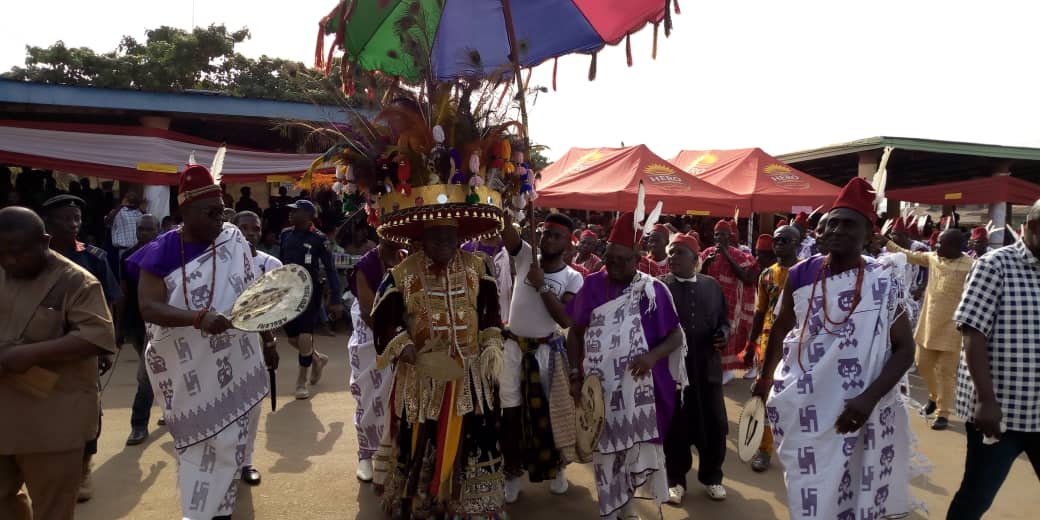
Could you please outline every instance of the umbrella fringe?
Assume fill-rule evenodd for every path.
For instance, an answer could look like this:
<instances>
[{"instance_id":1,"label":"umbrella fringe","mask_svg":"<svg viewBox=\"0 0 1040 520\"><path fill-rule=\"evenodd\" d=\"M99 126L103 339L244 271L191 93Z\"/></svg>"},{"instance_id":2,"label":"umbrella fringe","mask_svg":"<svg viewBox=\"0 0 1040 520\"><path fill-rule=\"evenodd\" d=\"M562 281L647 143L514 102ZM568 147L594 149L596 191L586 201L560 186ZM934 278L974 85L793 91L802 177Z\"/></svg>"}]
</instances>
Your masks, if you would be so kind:
<instances>
[{"instance_id":1,"label":"umbrella fringe","mask_svg":"<svg viewBox=\"0 0 1040 520\"><path fill-rule=\"evenodd\" d=\"M664 26L665 28L665 36L669 38L672 28L671 5L673 3L669 0L665 0Z\"/></svg>"},{"instance_id":2,"label":"umbrella fringe","mask_svg":"<svg viewBox=\"0 0 1040 520\"><path fill-rule=\"evenodd\" d=\"M317 69L324 69L324 59L325 34L323 21L318 23L318 34L316 44L314 60L315 58L314 67Z\"/></svg>"},{"instance_id":3,"label":"umbrella fringe","mask_svg":"<svg viewBox=\"0 0 1040 520\"><path fill-rule=\"evenodd\" d=\"M329 48L328 53L325 64L324 71L325 75L330 75L332 69L333 56L336 48L335 44Z\"/></svg>"},{"instance_id":4,"label":"umbrella fringe","mask_svg":"<svg viewBox=\"0 0 1040 520\"><path fill-rule=\"evenodd\" d=\"M627 34L625 39L626 43L626 54L628 68L633 66L633 60L631 44L631 34Z\"/></svg>"},{"instance_id":5,"label":"umbrella fringe","mask_svg":"<svg viewBox=\"0 0 1040 520\"><path fill-rule=\"evenodd\" d=\"M558 57L554 58L552 77L552 89L555 93L557 90L557 77L558 61Z\"/></svg>"},{"instance_id":6,"label":"umbrella fringe","mask_svg":"<svg viewBox=\"0 0 1040 520\"><path fill-rule=\"evenodd\" d=\"M678 0L674 0L674 10L676 15L681 14L681 10L680 8L679 1Z\"/></svg>"},{"instance_id":7,"label":"umbrella fringe","mask_svg":"<svg viewBox=\"0 0 1040 520\"><path fill-rule=\"evenodd\" d=\"M589 72L588 77L589 81L593 81L596 79L597 67L597 60L598 52L592 54Z\"/></svg>"},{"instance_id":8,"label":"umbrella fringe","mask_svg":"<svg viewBox=\"0 0 1040 520\"><path fill-rule=\"evenodd\" d=\"M495 110L498 110L501 106L506 96L510 89L510 86L508 82L503 82L503 89L495 106Z\"/></svg>"},{"instance_id":9,"label":"umbrella fringe","mask_svg":"<svg viewBox=\"0 0 1040 520\"><path fill-rule=\"evenodd\" d=\"M658 40L660 24L656 22L653 25L653 32L652 55L652 59L656 60L657 56L658 44Z\"/></svg>"}]
</instances>

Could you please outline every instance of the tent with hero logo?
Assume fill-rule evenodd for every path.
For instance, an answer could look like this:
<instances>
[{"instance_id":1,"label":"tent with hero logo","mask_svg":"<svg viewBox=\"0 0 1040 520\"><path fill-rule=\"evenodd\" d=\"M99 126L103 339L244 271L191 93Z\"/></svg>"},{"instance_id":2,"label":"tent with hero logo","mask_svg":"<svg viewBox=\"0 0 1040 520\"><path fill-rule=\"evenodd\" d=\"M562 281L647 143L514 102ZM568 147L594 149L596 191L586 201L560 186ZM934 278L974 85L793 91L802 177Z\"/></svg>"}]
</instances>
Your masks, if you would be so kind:
<instances>
[{"instance_id":1,"label":"tent with hero logo","mask_svg":"<svg viewBox=\"0 0 1040 520\"><path fill-rule=\"evenodd\" d=\"M535 202L540 207L603 211L629 211L635 208L640 181L644 184L647 204L652 205L662 200L664 214L726 217L733 216L737 209L746 215L750 210L748 199L688 174L654 153L643 144L621 148L572 148L565 155L541 172L541 179L537 186L538 197Z\"/></svg>"},{"instance_id":2,"label":"tent with hero logo","mask_svg":"<svg viewBox=\"0 0 1040 520\"><path fill-rule=\"evenodd\" d=\"M735 193L750 204L750 211L757 213L796 213L832 203L840 191L838 187L799 171L771 156L759 148L699 151L683 150L670 162L699 179Z\"/></svg>"}]
</instances>

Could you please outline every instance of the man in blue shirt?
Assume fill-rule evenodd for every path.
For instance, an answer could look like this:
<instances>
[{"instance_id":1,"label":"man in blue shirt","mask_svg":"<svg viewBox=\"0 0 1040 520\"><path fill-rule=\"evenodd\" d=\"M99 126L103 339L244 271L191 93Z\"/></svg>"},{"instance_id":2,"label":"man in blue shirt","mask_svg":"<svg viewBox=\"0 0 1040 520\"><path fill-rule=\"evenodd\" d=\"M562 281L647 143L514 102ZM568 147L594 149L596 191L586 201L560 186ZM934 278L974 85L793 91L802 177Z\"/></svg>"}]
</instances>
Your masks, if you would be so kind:
<instances>
[{"instance_id":1,"label":"man in blue shirt","mask_svg":"<svg viewBox=\"0 0 1040 520\"><path fill-rule=\"evenodd\" d=\"M308 387L308 375L310 385L318 384L329 357L317 352L314 346L313 333L320 314L322 294L321 288L322 272L320 263L325 267L324 278L332 297L327 308L330 318L334 320L340 315L342 308L339 298L341 291L338 278L326 235L316 229L313 224L316 214L316 208L309 200L301 199L287 206L290 210L290 227L282 231L280 243L281 259L284 264L298 264L307 269L312 279L313 291L308 308L298 317L284 326L289 341L299 352L299 372L295 394L297 399L308 399L310 395Z\"/></svg>"}]
</instances>

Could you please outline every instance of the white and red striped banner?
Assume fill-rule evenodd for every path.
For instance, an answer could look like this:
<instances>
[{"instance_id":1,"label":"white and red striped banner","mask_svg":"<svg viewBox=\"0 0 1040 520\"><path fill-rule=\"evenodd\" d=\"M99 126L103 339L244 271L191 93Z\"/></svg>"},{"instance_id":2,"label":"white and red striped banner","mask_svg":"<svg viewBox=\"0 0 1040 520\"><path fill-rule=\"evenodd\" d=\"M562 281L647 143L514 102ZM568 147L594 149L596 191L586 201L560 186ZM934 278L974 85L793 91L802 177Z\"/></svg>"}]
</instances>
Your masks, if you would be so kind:
<instances>
[{"instance_id":1,"label":"white and red striped banner","mask_svg":"<svg viewBox=\"0 0 1040 520\"><path fill-rule=\"evenodd\" d=\"M171 131L142 127L0 120L0 164L58 170L69 173L116 179L152 185L177 185L179 171L183 170L192 151L198 164L209 165L220 144ZM279 175L298 176L304 174L316 155L274 153L229 146L223 169L224 180L229 183L264 181L268 176Z\"/></svg>"}]
</instances>

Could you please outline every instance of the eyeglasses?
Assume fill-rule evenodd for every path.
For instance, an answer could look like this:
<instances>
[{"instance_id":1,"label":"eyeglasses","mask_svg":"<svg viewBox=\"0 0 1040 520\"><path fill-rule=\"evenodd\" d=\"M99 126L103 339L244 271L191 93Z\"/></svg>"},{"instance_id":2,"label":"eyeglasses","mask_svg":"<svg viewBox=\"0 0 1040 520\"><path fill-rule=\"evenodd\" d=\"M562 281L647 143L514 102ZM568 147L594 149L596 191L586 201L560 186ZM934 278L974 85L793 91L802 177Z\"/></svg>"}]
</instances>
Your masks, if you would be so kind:
<instances>
[{"instance_id":1,"label":"eyeglasses","mask_svg":"<svg viewBox=\"0 0 1040 520\"><path fill-rule=\"evenodd\" d=\"M782 237L774 237L773 240L774 244L778 244L783 245L791 243L793 241L789 238L780 236Z\"/></svg>"},{"instance_id":2,"label":"eyeglasses","mask_svg":"<svg viewBox=\"0 0 1040 520\"><path fill-rule=\"evenodd\" d=\"M222 219L224 208L222 205L214 205L207 208L201 208L196 210L200 215L214 219Z\"/></svg>"}]
</instances>

